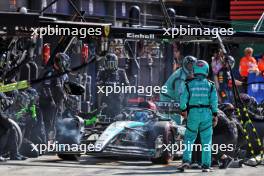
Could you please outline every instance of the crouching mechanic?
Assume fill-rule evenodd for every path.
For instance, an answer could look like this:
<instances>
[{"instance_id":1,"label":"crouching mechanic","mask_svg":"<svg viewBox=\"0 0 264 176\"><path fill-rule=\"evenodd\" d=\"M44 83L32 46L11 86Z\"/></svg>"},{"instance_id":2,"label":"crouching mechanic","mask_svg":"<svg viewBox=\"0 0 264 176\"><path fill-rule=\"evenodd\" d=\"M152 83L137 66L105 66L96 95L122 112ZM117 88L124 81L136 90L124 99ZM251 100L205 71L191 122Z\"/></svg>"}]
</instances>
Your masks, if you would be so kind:
<instances>
[{"instance_id":1,"label":"crouching mechanic","mask_svg":"<svg viewBox=\"0 0 264 176\"><path fill-rule=\"evenodd\" d=\"M180 108L182 111L183 116L187 117L187 110L188 112L186 130L184 138L184 143L185 149L183 155L183 163L178 169L183 172L185 168L189 168L192 160L192 155L193 145L199 131L201 140L202 148L202 164L203 172L209 172L211 164L211 153L212 137L213 131L212 126L217 124L217 115L218 99L216 89L214 83L206 79L208 75L209 71L209 66L207 62L202 60L198 60L194 66L194 79L190 80L186 82L184 91L180 98ZM214 119L214 124L212 123Z\"/></svg>"},{"instance_id":2,"label":"crouching mechanic","mask_svg":"<svg viewBox=\"0 0 264 176\"><path fill-rule=\"evenodd\" d=\"M179 103L180 101L180 95L183 93L185 81L191 78L193 78L193 65L197 60L195 57L191 56L186 56L183 60L183 66L177 70L169 77L164 86L168 87L167 88L167 93L161 93L160 96L160 101L173 102ZM169 114L171 115L164 114L165 118L167 116L169 116L179 125L183 124L182 123L182 119L180 115L175 113L176 114Z\"/></svg>"},{"instance_id":3,"label":"crouching mechanic","mask_svg":"<svg viewBox=\"0 0 264 176\"><path fill-rule=\"evenodd\" d=\"M26 160L27 158L19 153L18 151L19 147L18 141L19 136L17 134L15 127L11 121L9 121L9 115L7 111L6 111L10 106L13 102L11 98L10 100L4 93L0 93L0 161L7 161L5 160L7 159L2 157L3 153L5 156L7 152L8 154L9 152L10 160Z\"/></svg>"}]
</instances>

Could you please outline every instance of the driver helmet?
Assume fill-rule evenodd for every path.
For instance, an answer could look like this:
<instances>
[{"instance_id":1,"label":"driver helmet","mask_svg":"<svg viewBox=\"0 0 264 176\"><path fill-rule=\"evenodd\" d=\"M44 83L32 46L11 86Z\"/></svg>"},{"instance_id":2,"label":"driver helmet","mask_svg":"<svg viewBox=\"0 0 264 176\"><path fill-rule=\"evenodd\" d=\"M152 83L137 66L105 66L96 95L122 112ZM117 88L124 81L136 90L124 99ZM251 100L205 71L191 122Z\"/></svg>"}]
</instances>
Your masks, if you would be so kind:
<instances>
[{"instance_id":1,"label":"driver helmet","mask_svg":"<svg viewBox=\"0 0 264 176\"><path fill-rule=\"evenodd\" d=\"M134 115L134 121L144 122L147 121L149 114L149 112L143 110L141 111L137 111Z\"/></svg>"}]
</instances>

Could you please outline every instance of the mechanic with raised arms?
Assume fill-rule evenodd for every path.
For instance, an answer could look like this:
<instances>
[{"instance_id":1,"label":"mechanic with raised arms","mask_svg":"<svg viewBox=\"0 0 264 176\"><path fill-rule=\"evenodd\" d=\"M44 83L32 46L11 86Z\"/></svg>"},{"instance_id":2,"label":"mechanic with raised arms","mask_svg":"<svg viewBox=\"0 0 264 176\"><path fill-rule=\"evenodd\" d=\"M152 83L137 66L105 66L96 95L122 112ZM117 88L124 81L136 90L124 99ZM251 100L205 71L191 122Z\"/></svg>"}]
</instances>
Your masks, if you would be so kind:
<instances>
[{"instance_id":1,"label":"mechanic with raised arms","mask_svg":"<svg viewBox=\"0 0 264 176\"><path fill-rule=\"evenodd\" d=\"M196 63L197 60L198 59L192 56L185 56L183 60L183 66L178 69L169 77L164 86L168 87L167 88L167 93L161 93L160 96L160 101L166 101L179 103L180 101L180 97L183 92L184 88L185 81L189 79L193 78L193 64ZM182 123L182 119L180 115L178 114L174 114L170 116L172 117L172 119L179 125L183 124ZM166 114L163 115L167 116Z\"/></svg>"},{"instance_id":2,"label":"mechanic with raised arms","mask_svg":"<svg viewBox=\"0 0 264 176\"><path fill-rule=\"evenodd\" d=\"M99 71L97 75L97 87L100 86L110 86L114 87L114 85L119 86L127 86L129 85L129 81L126 74L125 70L118 68L118 59L116 55L112 53L109 53L105 55L104 69L100 70ZM121 93L117 94L118 93L109 93L107 97L107 95L103 93L99 93L97 102L99 107L102 106L103 103L107 105L107 107L101 112L111 118L115 117L116 115L120 114L122 108L125 104L126 100L125 95Z\"/></svg>"},{"instance_id":3,"label":"mechanic with raised arms","mask_svg":"<svg viewBox=\"0 0 264 176\"><path fill-rule=\"evenodd\" d=\"M184 139L184 144L185 148L183 155L183 164L178 168L180 171L184 171L184 169L189 168L192 160L192 147L199 131L201 140L202 148L202 164L203 172L209 172L211 165L211 154L212 136L213 132L212 125L216 126L217 122L218 101L217 92L214 83L206 79L209 73L209 66L207 62L202 60L198 60L194 66L194 79L187 81L184 87L184 91L180 98L180 107L182 114L185 118L187 117L187 122L185 134ZM188 111L188 118L187 116Z\"/></svg>"}]
</instances>

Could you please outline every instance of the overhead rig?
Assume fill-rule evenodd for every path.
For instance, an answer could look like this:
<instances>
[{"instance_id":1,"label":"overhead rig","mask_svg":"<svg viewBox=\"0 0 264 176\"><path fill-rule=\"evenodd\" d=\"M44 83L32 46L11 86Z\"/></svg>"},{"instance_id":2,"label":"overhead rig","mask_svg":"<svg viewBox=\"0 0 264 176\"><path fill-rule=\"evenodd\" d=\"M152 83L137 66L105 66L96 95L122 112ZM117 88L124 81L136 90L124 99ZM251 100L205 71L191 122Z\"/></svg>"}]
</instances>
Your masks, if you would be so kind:
<instances>
[{"instance_id":1,"label":"overhead rig","mask_svg":"<svg viewBox=\"0 0 264 176\"><path fill-rule=\"evenodd\" d=\"M0 35L19 35L17 36L26 35L31 35L35 28L44 28L50 26L50 27L59 28L75 28L79 29L84 28L101 28L102 31L105 31L105 28L107 28L112 24L108 23L93 23L85 22L67 21L59 20L56 18L43 16L37 13L32 13L22 14L18 12L0 12L0 31L1 31ZM104 35L104 33L101 34Z\"/></svg>"},{"instance_id":2,"label":"overhead rig","mask_svg":"<svg viewBox=\"0 0 264 176\"><path fill-rule=\"evenodd\" d=\"M164 35L166 29L156 28L142 27L138 28L128 27L111 27L110 30L110 38L114 38L133 39L138 39L157 40L168 39L172 39L170 36ZM248 43L248 41L254 39L254 42L259 43L264 42L264 33L262 32L240 31L242 32L235 31L233 36L220 36L222 37L224 42L231 43ZM173 39L173 40L181 42L185 42L197 40L198 43L199 41L200 40L210 40L210 42L218 43L217 42L217 40L212 40L212 36L189 36L185 35L187 36L176 36L178 37Z\"/></svg>"},{"instance_id":3,"label":"overhead rig","mask_svg":"<svg viewBox=\"0 0 264 176\"><path fill-rule=\"evenodd\" d=\"M84 28L100 28L103 34L97 37L117 38L124 39L139 39L154 40L171 39L171 36L165 35L165 28L154 26L130 27L118 27L114 26L110 23L98 23L88 22L80 21L82 22L73 21L59 20L58 18L43 16L37 13L32 13L22 14L18 12L0 12L0 36L29 36L33 33L34 29L43 27L66 28L75 28L79 29ZM264 42L264 32L242 31L235 31L233 36L222 36L224 43L248 43L248 41L254 39L254 42L259 43ZM196 41L199 42L199 40L211 40L211 36L179 36L179 35L172 39L180 42ZM211 42L217 43L217 41L212 40Z\"/></svg>"}]
</instances>

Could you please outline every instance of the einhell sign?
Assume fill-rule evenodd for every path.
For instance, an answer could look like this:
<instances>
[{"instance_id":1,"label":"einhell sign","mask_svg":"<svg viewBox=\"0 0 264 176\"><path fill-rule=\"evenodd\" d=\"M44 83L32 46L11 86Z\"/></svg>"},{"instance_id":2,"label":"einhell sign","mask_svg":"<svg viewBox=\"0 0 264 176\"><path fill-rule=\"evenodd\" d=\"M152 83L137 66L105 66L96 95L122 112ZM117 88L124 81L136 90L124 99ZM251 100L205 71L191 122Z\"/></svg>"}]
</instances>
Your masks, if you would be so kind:
<instances>
[{"instance_id":1,"label":"einhell sign","mask_svg":"<svg viewBox=\"0 0 264 176\"><path fill-rule=\"evenodd\" d=\"M230 3L230 19L233 20L258 20L264 11L264 0L231 0Z\"/></svg>"}]
</instances>

